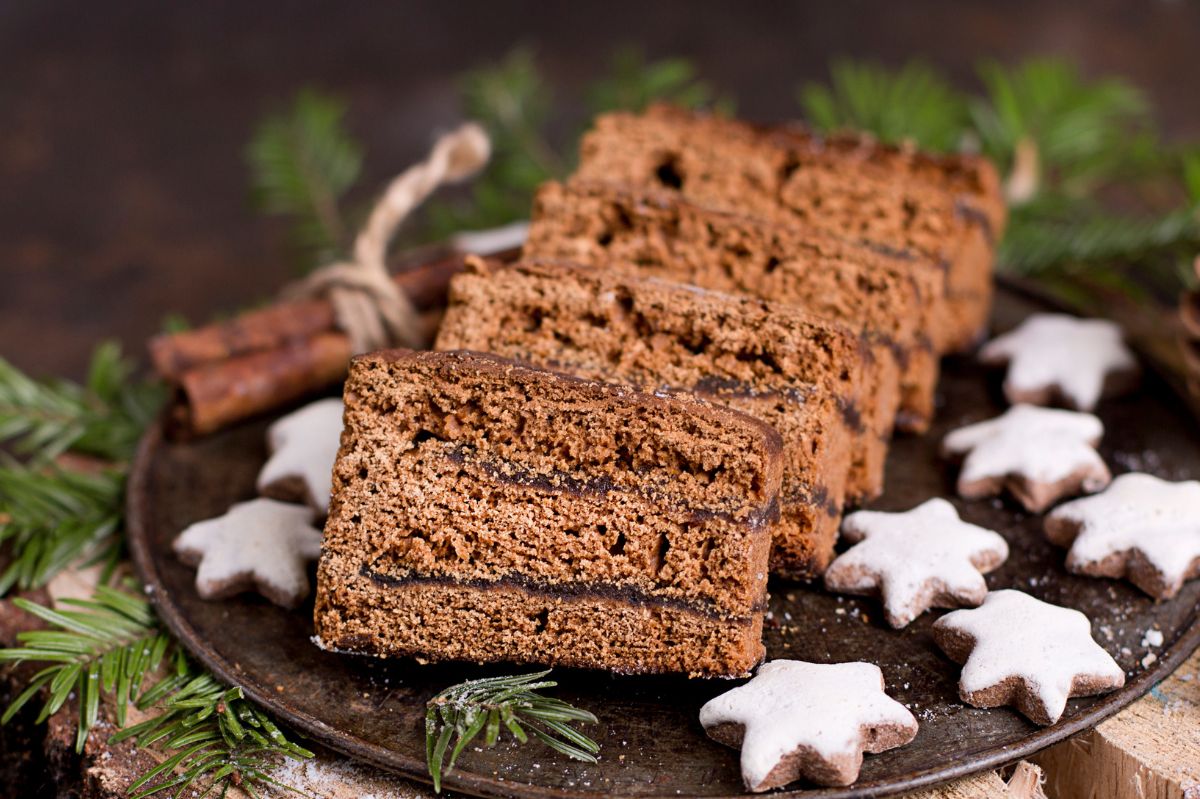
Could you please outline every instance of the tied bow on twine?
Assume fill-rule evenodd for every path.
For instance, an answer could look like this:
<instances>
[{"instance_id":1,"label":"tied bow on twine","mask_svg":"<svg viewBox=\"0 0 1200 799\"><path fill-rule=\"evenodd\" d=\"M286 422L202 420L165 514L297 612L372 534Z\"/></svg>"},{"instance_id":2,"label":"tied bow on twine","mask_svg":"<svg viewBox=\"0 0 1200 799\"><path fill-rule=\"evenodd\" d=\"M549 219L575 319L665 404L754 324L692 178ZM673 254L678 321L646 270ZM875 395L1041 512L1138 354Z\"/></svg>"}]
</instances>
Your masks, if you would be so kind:
<instances>
[{"instance_id":1,"label":"tied bow on twine","mask_svg":"<svg viewBox=\"0 0 1200 799\"><path fill-rule=\"evenodd\" d=\"M285 300L324 296L330 301L339 327L349 338L353 352L357 354L393 345L420 347L421 335L417 322L417 312L410 300L391 278L386 266L386 256L390 241L401 224L431 193L444 184L462 181L474 175L488 162L491 142L480 124L470 122L440 137L425 160L410 167L390 183L355 240L352 260L333 263L319 269L303 280L286 288L283 293Z\"/></svg>"}]
</instances>

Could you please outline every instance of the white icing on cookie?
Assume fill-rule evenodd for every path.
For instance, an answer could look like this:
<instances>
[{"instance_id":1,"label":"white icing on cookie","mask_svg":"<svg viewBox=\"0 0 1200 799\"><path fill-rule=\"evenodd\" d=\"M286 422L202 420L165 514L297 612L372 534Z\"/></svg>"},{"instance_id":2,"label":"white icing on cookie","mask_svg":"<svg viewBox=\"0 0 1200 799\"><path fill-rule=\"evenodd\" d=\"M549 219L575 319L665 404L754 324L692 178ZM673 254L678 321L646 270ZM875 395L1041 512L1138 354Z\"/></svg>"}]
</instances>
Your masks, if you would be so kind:
<instances>
[{"instance_id":1,"label":"white icing on cookie","mask_svg":"<svg viewBox=\"0 0 1200 799\"><path fill-rule=\"evenodd\" d=\"M950 612L935 623L935 639L942 643L937 634L940 629L965 634L975 641L963 668L959 685L962 696L995 689L1006 681L1015 679L1045 713L1040 723L1053 723L1061 717L1069 697L1079 693L1074 690L1077 678L1087 680L1090 694L1119 687L1124 684L1124 672L1108 653L1092 639L1090 620L1080 611L1049 604L1017 590L1002 590L989 593L980 608Z\"/></svg>"},{"instance_id":2,"label":"white icing on cookie","mask_svg":"<svg viewBox=\"0 0 1200 799\"><path fill-rule=\"evenodd\" d=\"M1070 547L1066 565L1072 572L1116 577L1127 576L1137 585L1156 597L1168 598L1179 591L1184 581L1200 570L1200 481L1170 482L1142 473L1120 475L1103 494L1066 503L1050 513L1044 525L1051 542Z\"/></svg>"},{"instance_id":3,"label":"white icing on cookie","mask_svg":"<svg viewBox=\"0 0 1200 799\"><path fill-rule=\"evenodd\" d=\"M1009 364L1004 386L1005 393L1010 402L1030 402L1046 405L1056 391L1071 408L1091 411L1101 398L1106 378L1111 374L1135 373L1138 367L1135 357L1125 344L1120 326L1106 320L1077 318L1059 314L1034 314L1015 329L988 342L980 351L980 358L984 363Z\"/></svg>"},{"instance_id":4,"label":"white icing on cookie","mask_svg":"<svg viewBox=\"0 0 1200 799\"><path fill-rule=\"evenodd\" d=\"M748 790L762 790L764 782L782 759L806 747L820 760L831 761L848 757L859 763L863 750L878 751L909 742L917 733L917 722L907 708L885 694L883 675L877 666L867 663L817 664L791 660L775 660L762 665L750 682L714 698L700 709L700 723L707 729L727 722L745 726L741 750L741 770ZM897 742L874 750L867 747L865 728L889 727ZM857 777L857 767L849 780Z\"/></svg>"},{"instance_id":5,"label":"white icing on cookie","mask_svg":"<svg viewBox=\"0 0 1200 799\"><path fill-rule=\"evenodd\" d=\"M861 511L846 516L842 529L843 538L856 545L833 561L824 575L826 589L848 593L881 595L887 620L892 627L901 628L932 606L955 607L979 604L988 591L982 574L995 569L1008 558L1008 547L1005 539L995 532L961 521L953 505L936 497L904 513Z\"/></svg>"},{"instance_id":6,"label":"white icing on cookie","mask_svg":"<svg viewBox=\"0 0 1200 799\"><path fill-rule=\"evenodd\" d=\"M999 417L953 430L944 438L942 446L945 455L965 457L958 480L959 495L970 498L995 495L1005 483L1024 503L1027 509L1037 512L1059 497L1078 491L1095 492L1107 486L1111 479L1109 470L1095 449L1104 432L1102 421L1090 414L1018 404Z\"/></svg>"},{"instance_id":7,"label":"white icing on cookie","mask_svg":"<svg viewBox=\"0 0 1200 799\"><path fill-rule=\"evenodd\" d=\"M199 595L206 599L223 598L248 589L256 590L277 604L287 607L295 606L307 595L309 588L306 565L320 555L321 533L312 526L313 511L307 507L261 498L234 505L225 515L193 524L184 530L174 541L174 551L187 563L198 566L196 584Z\"/></svg>"},{"instance_id":8,"label":"white icing on cookie","mask_svg":"<svg viewBox=\"0 0 1200 799\"><path fill-rule=\"evenodd\" d=\"M268 445L272 454L258 475L257 486L260 493L279 480L298 479L303 482L309 502L323 514L327 513L330 499L333 466L339 446L342 428L343 404L341 399L325 399L310 404L274 422L268 430Z\"/></svg>"}]
</instances>

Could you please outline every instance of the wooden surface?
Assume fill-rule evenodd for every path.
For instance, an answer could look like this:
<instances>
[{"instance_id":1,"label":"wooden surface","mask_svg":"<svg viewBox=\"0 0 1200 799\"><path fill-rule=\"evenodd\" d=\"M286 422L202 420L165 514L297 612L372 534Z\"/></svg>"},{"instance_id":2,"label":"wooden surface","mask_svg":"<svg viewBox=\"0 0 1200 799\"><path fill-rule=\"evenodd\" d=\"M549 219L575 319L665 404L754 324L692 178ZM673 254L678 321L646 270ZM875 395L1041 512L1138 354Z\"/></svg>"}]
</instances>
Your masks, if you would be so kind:
<instances>
[{"instance_id":1,"label":"wooden surface","mask_svg":"<svg viewBox=\"0 0 1200 799\"><path fill-rule=\"evenodd\" d=\"M571 4L470 2L345 4L275 0L181 4L142 0L100 5L82 0L5 0L0 12L0 355L38 373L82 376L89 351L100 337L118 337L135 353L168 312L200 321L268 296L294 274L280 225L254 214L247 201L247 174L240 156L255 120L302 85L320 85L348 98L350 127L368 146L361 199L426 147L431 131L459 119L450 95L460 69L491 60L519 41L539 50L561 100L555 113L565 121L578 106L576 92L618 42L640 40L651 55L688 54L719 87L737 94L741 114L767 120L793 115L796 82L821 77L831 55L871 56L893 64L916 54L947 69L958 82L971 83L971 64L988 56L1008 61L1038 53L1065 54L1093 75L1117 71L1146 88L1171 133L1200 135L1200 105L1194 100L1200 5L1194 2L999 0L985 2L936 1L915 6L883 0L801 4L692 2L649 4L632 0ZM1195 659L1160 687L1166 703L1152 696L1080 741L1060 747L1042 759L1062 797L1193 797L1200 793L1196 681ZM114 754L97 742L82 763L69 752L69 719L58 716L47 733L24 719L0 731L0 797L119 796L120 779L103 770ZM416 796L412 789L396 783L358 782L336 795ZM937 794L942 799L978 799L1000 795L996 777ZM27 621L0 602L0 638ZM11 674L0 674L0 693L11 690Z\"/></svg>"}]
</instances>

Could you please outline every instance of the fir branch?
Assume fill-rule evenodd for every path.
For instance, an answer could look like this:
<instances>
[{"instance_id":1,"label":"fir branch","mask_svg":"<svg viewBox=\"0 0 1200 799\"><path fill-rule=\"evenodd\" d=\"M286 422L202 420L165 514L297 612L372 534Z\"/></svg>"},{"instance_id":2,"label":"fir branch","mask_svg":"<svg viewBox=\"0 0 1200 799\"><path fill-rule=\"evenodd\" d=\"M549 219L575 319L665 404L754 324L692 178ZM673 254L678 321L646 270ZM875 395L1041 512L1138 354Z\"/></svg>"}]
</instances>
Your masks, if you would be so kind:
<instances>
[{"instance_id":1,"label":"fir branch","mask_svg":"<svg viewBox=\"0 0 1200 799\"><path fill-rule=\"evenodd\" d=\"M124 475L118 470L110 468L91 473L76 472L55 467L33 468L11 463L0 468L0 542L9 554L9 563L0 576L0 597L15 587L27 589L42 587L61 571L78 563L115 562L120 552Z\"/></svg>"},{"instance_id":2,"label":"fir branch","mask_svg":"<svg viewBox=\"0 0 1200 799\"><path fill-rule=\"evenodd\" d=\"M546 138L552 98L531 50L518 46L497 62L466 73L460 80L460 99L465 115L480 122L488 130L492 145L492 155L488 167L472 184L469 203L434 202L427 207L430 233L436 238L445 238L458 231L491 228L527 217L534 190L542 181L566 175L567 163Z\"/></svg>"},{"instance_id":3,"label":"fir branch","mask_svg":"<svg viewBox=\"0 0 1200 799\"><path fill-rule=\"evenodd\" d=\"M18 633L18 647L0 650L0 662L46 664L0 718L4 724L45 689L47 695L37 720L42 722L74 697L79 706L76 748L80 752L98 719L102 696L113 705L116 728L112 743L134 738L140 747L157 746L170 756L130 785L135 799L167 791L177 798L198 781L223 790L234 784L256 797L256 786L273 785L295 791L270 776L280 757L308 758L313 754L287 737L266 715L245 700L240 688L226 688L192 662L158 624L149 603L140 596L100 586L91 600L62 600L65 609L57 611L20 598L13 603L47 623L51 628ZM129 705L151 715L142 722L126 727ZM168 664L167 673L148 684Z\"/></svg>"},{"instance_id":4,"label":"fir branch","mask_svg":"<svg viewBox=\"0 0 1200 799\"><path fill-rule=\"evenodd\" d=\"M83 386L60 380L37 382L0 358L0 441L11 440L17 453L31 456L38 463L49 462L68 450L116 462L126 461L131 457L142 431L161 407L164 392L158 383L131 380L132 365L122 358L118 345L111 342L99 345L93 355L87 381Z\"/></svg>"},{"instance_id":5,"label":"fir branch","mask_svg":"<svg viewBox=\"0 0 1200 799\"><path fill-rule=\"evenodd\" d=\"M877 64L842 59L834 62L830 70L830 84L808 83L800 88L798 98L808 121L819 129L828 131L846 129L867 130L889 144L911 139L930 150L947 151L959 147L967 124L966 100L937 73L923 63L911 62L893 72Z\"/></svg>"},{"instance_id":6,"label":"fir branch","mask_svg":"<svg viewBox=\"0 0 1200 799\"><path fill-rule=\"evenodd\" d=\"M48 687L48 695L37 719L39 724L59 710L72 696L78 699L79 715L75 749L81 752L89 733L97 721L100 695L106 694L116 698L117 726L124 726L129 699L138 696L145 676L158 668L170 642L170 638L158 630L148 604L125 593L101 586L90 601L66 599L61 603L74 609L55 611L21 598L14 599L13 604L50 625L52 629L20 632L17 637L19 648L0 649L0 662L35 662L52 664L40 671L0 718L0 723L6 723L44 687Z\"/></svg>"},{"instance_id":7,"label":"fir branch","mask_svg":"<svg viewBox=\"0 0 1200 799\"><path fill-rule=\"evenodd\" d=\"M485 173L472 184L469 203L432 202L426 209L428 235L442 239L462 230L491 228L527 217L535 190L543 181L564 178L573 164L577 135L564 150L556 148L547 134L551 126L552 95L531 49L518 46L498 62L466 73L461 81L460 94L464 114L483 123L492 137L492 159ZM732 110L733 99L716 95L710 85L698 78L694 66L685 59L671 58L647 62L639 51L629 47L619 50L610 64L610 71L584 90L588 105L594 113L618 109L639 109L659 99L691 107L710 104L719 110Z\"/></svg>"},{"instance_id":8,"label":"fir branch","mask_svg":"<svg viewBox=\"0 0 1200 799\"><path fill-rule=\"evenodd\" d=\"M574 707L556 698L542 696L538 691L557 686L556 682L543 680L550 670L523 675L472 680L450 687L436 695L427 703L426 726L426 745L427 765L436 792L440 793L443 770L448 773L463 750L482 732L486 746L491 747L498 741L502 724L521 745L528 742L530 733L549 747L574 759L594 763L600 746L570 726L574 722L597 723L597 718L592 713Z\"/></svg>"},{"instance_id":9,"label":"fir branch","mask_svg":"<svg viewBox=\"0 0 1200 799\"><path fill-rule=\"evenodd\" d=\"M160 384L132 379L132 367L122 358L116 345L108 343L95 350L87 381L83 386L64 381L37 382L0 359L0 439L12 440L14 450L28 457L28 464L10 459L0 460L0 541L10 561L0 575L0 597L16 586L25 589L40 587L65 568L82 561L114 563L119 553L125 465L132 458L138 439L161 405L164 396ZM66 452L101 458L102 462L83 471L64 468Z\"/></svg>"},{"instance_id":10,"label":"fir branch","mask_svg":"<svg viewBox=\"0 0 1200 799\"><path fill-rule=\"evenodd\" d=\"M626 46L617 50L611 60L608 74L597 79L586 91L588 106L593 115L616 110L641 111L654 102L661 101L688 108L714 107L723 113L733 113L733 100L727 97L718 97L710 84L700 78L693 63L687 59L677 57L665 58L648 62L640 48Z\"/></svg>"},{"instance_id":11,"label":"fir branch","mask_svg":"<svg viewBox=\"0 0 1200 799\"><path fill-rule=\"evenodd\" d=\"M1022 209L1014 214L1009 231L1001 245L999 257L1006 266L1023 274L1036 276L1055 271L1103 273L1105 267L1114 264L1126 265L1170 253L1193 254L1200 245L1200 216L1196 208L1185 208L1150 217L1115 216L1101 211L1058 216Z\"/></svg>"},{"instance_id":12,"label":"fir branch","mask_svg":"<svg viewBox=\"0 0 1200 799\"><path fill-rule=\"evenodd\" d=\"M264 211L291 217L293 242L308 258L308 269L339 255L345 248L352 233L338 204L359 175L362 159L361 148L343 126L344 106L340 101L310 89L301 91L287 111L270 115L259 125L247 150L255 198Z\"/></svg>"},{"instance_id":13,"label":"fir branch","mask_svg":"<svg viewBox=\"0 0 1200 799\"><path fill-rule=\"evenodd\" d=\"M1056 185L1059 190L1079 194L1087 191L1099 180L1117 173L1154 128L1148 104L1139 89L1120 79L1087 81L1067 62L1051 59L1033 59L1011 69L989 61L978 68L987 95L969 102L971 121L984 151L1006 175L1012 169L1019 144L1025 139L1035 143L1042 170L1048 173L1043 183Z\"/></svg>"}]
</instances>

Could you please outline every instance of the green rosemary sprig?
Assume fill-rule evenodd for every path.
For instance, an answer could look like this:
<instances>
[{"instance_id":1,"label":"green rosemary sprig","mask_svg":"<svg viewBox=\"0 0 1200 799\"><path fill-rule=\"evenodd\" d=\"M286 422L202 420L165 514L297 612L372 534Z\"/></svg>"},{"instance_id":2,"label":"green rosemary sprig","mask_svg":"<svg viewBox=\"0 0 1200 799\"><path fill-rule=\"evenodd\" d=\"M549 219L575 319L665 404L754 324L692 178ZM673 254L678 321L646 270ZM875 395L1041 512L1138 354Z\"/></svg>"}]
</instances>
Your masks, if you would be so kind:
<instances>
[{"instance_id":1,"label":"green rosemary sprig","mask_svg":"<svg viewBox=\"0 0 1200 799\"><path fill-rule=\"evenodd\" d=\"M270 213L287 216L291 223L291 239L305 256L305 268L311 269L340 254L353 234L340 206L342 198L358 177L362 160L361 148L344 127L345 106L337 99L310 89L299 92L287 110L269 115L258 126L247 150L255 199L261 208Z\"/></svg>"},{"instance_id":2,"label":"green rosemary sprig","mask_svg":"<svg viewBox=\"0 0 1200 799\"><path fill-rule=\"evenodd\" d=\"M556 698L542 696L538 691L556 686L558 682L543 680L551 671L546 670L525 675L472 680L447 688L428 701L426 719L426 743L427 765L436 792L440 793L443 770L449 772L464 749L482 732L486 746L491 747L498 741L502 724L521 745L528 742L530 733L549 747L574 759L594 763L600 746L570 726L574 722L597 723L597 718L592 713L574 707Z\"/></svg>"},{"instance_id":3,"label":"green rosemary sprig","mask_svg":"<svg viewBox=\"0 0 1200 799\"><path fill-rule=\"evenodd\" d=\"M268 784L286 788L269 774L282 756L305 758L313 754L288 738L267 716L244 699L240 688L226 688L192 662L159 625L148 602L141 597L101 585L90 600L62 600L63 610L54 610L18 597L13 604L43 620L51 628L18 633L18 647L0 650L0 662L46 664L0 717L4 724L45 689L47 695L37 719L40 724L74 696L79 706L76 748L80 752L99 718L102 696L112 705L118 731L111 740L135 739L140 747L156 745L171 755L130 785L135 799L166 791L177 797L199 781L223 790L234 784L256 797L256 787ZM152 715L141 723L126 727L129 706Z\"/></svg>"},{"instance_id":4,"label":"green rosemary sprig","mask_svg":"<svg viewBox=\"0 0 1200 799\"><path fill-rule=\"evenodd\" d=\"M163 392L158 383L132 380L132 364L123 358L117 344L111 342L100 345L94 353L86 382L82 385L59 380L40 382L33 380L0 358L0 441L11 441L15 451L40 463L49 462L67 450L115 462L127 461L131 456L142 431L161 406Z\"/></svg>"}]
</instances>

